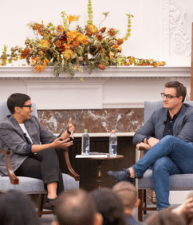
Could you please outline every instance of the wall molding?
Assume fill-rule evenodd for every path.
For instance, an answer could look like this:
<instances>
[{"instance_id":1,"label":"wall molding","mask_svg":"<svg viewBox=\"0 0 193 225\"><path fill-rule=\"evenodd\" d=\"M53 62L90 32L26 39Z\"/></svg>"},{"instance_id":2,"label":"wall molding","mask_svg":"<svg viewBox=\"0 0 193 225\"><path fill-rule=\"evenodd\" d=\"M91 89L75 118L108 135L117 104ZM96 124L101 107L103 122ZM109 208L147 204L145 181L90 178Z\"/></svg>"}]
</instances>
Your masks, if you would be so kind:
<instances>
[{"instance_id":1,"label":"wall molding","mask_svg":"<svg viewBox=\"0 0 193 225\"><path fill-rule=\"evenodd\" d=\"M75 74L74 78L69 78L67 74L63 73L58 77L54 77L52 67L48 67L45 72L39 73L37 74L33 72L31 67L0 67L0 101L4 101L11 94L15 92L19 92L28 94L34 102L35 101L39 110L55 110L92 109L125 108L143 108L146 100L152 101L161 100L160 93L163 92L164 86L165 83L172 80L177 80L183 83L188 89L187 101L190 97L190 67L172 67L168 66L160 67L128 67L125 66L121 67L110 67L103 71L101 70L96 70L89 74L86 70L82 75L84 81L80 81L81 76L80 72Z\"/></svg>"}]
</instances>

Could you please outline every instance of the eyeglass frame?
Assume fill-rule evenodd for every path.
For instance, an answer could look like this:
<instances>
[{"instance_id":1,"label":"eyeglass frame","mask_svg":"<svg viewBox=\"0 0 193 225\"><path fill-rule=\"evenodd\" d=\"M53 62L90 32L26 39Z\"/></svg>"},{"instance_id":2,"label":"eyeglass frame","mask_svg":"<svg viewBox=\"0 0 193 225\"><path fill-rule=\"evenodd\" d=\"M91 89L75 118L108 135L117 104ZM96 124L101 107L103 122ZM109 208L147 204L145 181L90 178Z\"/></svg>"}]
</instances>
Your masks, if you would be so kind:
<instances>
[{"instance_id":1,"label":"eyeglass frame","mask_svg":"<svg viewBox=\"0 0 193 225\"><path fill-rule=\"evenodd\" d=\"M32 104L28 105L18 106L22 108L25 107L32 108Z\"/></svg>"},{"instance_id":2,"label":"eyeglass frame","mask_svg":"<svg viewBox=\"0 0 193 225\"><path fill-rule=\"evenodd\" d=\"M167 96L165 93L161 93L161 97L163 98L166 97L166 98L171 100L172 99L176 97L178 98L178 96L173 96L169 94Z\"/></svg>"}]
</instances>

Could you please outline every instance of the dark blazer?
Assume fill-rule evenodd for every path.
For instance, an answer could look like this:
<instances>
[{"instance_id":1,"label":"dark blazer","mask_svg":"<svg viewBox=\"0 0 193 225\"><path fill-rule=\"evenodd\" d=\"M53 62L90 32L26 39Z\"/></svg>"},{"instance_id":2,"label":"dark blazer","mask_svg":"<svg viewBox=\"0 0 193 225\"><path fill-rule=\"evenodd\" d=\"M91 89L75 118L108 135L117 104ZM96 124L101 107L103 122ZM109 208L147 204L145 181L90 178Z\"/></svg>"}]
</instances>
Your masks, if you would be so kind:
<instances>
[{"instance_id":1,"label":"dark blazer","mask_svg":"<svg viewBox=\"0 0 193 225\"><path fill-rule=\"evenodd\" d=\"M23 131L16 120L12 115L10 115L6 117L6 119L1 123L0 124L0 148L5 150L9 150L11 153L11 160L12 166L14 171L18 169L19 167L28 156L28 154L26 151L26 147L29 146L26 141ZM25 121L24 124L33 142L33 144L44 144L53 142L56 138L56 137L47 130L42 127L39 123L37 118L33 116L32 115L30 119ZM7 173L5 161L4 154L0 154L0 175L7 175Z\"/></svg>"},{"instance_id":2,"label":"dark blazer","mask_svg":"<svg viewBox=\"0 0 193 225\"><path fill-rule=\"evenodd\" d=\"M167 114L168 110L164 108L155 111L154 112L149 119L144 125L142 128L137 131L133 138L133 143L136 144L142 142L142 141L145 137L150 136L154 137L160 140L161 139L163 138L163 135L167 118ZM174 124L173 131L173 136L178 137L178 138L183 140L186 142L193 142L193 107L189 105L184 103L181 108L179 114L176 119Z\"/></svg>"}]
</instances>

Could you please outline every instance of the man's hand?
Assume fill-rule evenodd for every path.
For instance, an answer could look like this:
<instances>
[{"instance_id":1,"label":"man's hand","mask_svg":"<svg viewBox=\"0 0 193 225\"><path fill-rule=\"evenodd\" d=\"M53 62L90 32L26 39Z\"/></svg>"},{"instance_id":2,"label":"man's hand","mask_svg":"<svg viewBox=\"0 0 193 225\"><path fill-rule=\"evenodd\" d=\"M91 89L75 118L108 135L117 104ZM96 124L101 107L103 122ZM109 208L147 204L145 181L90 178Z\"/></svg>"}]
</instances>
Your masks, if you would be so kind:
<instances>
[{"instance_id":1,"label":"man's hand","mask_svg":"<svg viewBox=\"0 0 193 225\"><path fill-rule=\"evenodd\" d=\"M155 146L159 141L159 140L153 137L152 137L148 139L148 143L150 146L151 147Z\"/></svg>"},{"instance_id":2,"label":"man's hand","mask_svg":"<svg viewBox=\"0 0 193 225\"><path fill-rule=\"evenodd\" d=\"M52 145L53 148L58 148L65 149L74 144L73 143L72 141L68 142L66 142L70 140L70 138L64 139L66 140L61 140L61 137L60 137L56 139L52 142L53 147Z\"/></svg>"},{"instance_id":3,"label":"man's hand","mask_svg":"<svg viewBox=\"0 0 193 225\"><path fill-rule=\"evenodd\" d=\"M69 131L71 132L72 139L74 139L73 135L74 129L75 129L73 124L71 122L72 119L70 118L68 122Z\"/></svg>"},{"instance_id":4,"label":"man's hand","mask_svg":"<svg viewBox=\"0 0 193 225\"><path fill-rule=\"evenodd\" d=\"M150 145L142 142L138 144L137 143L136 148L139 150L148 150L152 147Z\"/></svg>"}]
</instances>

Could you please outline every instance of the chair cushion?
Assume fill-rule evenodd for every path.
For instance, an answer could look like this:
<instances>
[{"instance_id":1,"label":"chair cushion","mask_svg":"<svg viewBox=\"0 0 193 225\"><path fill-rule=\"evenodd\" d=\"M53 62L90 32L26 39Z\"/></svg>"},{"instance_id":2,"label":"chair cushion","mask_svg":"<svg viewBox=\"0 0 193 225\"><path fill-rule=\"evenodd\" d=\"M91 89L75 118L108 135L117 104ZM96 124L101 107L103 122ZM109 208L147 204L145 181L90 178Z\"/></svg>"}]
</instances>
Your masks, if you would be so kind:
<instances>
[{"instance_id":1,"label":"chair cushion","mask_svg":"<svg viewBox=\"0 0 193 225\"><path fill-rule=\"evenodd\" d=\"M11 114L7 106L7 101L3 101L5 102L0 102L0 123L4 120L6 116ZM32 106L34 111L33 110L32 115L36 116L37 118L38 116L37 117L37 112L36 103L34 102L32 102Z\"/></svg>"},{"instance_id":2,"label":"chair cushion","mask_svg":"<svg viewBox=\"0 0 193 225\"><path fill-rule=\"evenodd\" d=\"M192 190L193 184L193 174L178 174L174 175L171 175L169 178L169 184L170 190ZM149 169L144 173L143 178L138 180L138 189L151 189L153 190L154 188L152 175L152 171L153 170Z\"/></svg>"},{"instance_id":3,"label":"chair cushion","mask_svg":"<svg viewBox=\"0 0 193 225\"><path fill-rule=\"evenodd\" d=\"M34 178L18 176L19 180L19 185L13 185L11 184L8 176L1 176L0 179L0 192L5 192L10 189L13 189L21 191L26 194L45 194L47 193L44 188L44 186L42 180ZM62 174L63 177L64 187L65 190L79 188L79 181L74 181L76 180L72 177L66 174Z\"/></svg>"}]
</instances>

